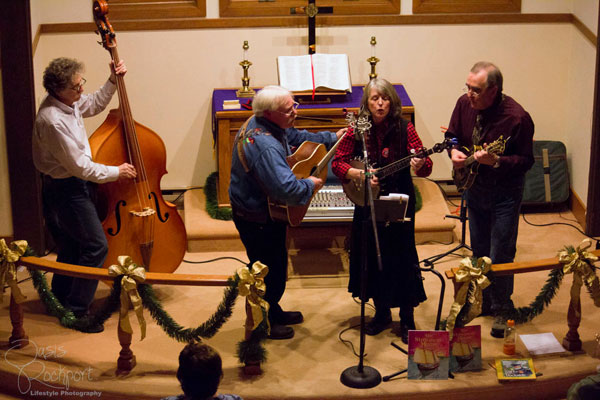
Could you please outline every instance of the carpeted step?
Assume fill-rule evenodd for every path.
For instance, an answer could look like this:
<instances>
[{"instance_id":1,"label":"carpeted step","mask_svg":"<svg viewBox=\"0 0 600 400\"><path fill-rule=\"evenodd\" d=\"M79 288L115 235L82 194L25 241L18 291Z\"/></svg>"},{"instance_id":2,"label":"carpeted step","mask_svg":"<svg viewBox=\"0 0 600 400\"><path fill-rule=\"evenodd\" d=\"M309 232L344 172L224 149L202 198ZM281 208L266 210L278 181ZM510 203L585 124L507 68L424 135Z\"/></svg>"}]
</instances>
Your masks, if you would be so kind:
<instances>
[{"instance_id":1,"label":"carpeted step","mask_svg":"<svg viewBox=\"0 0 600 400\"><path fill-rule=\"evenodd\" d=\"M227 221L212 219L206 211L205 197L203 189L195 189L187 191L184 195L184 217L188 240L188 252L225 251L231 251L244 250L237 231L232 221ZM441 191L435 183L429 180L421 178L414 178L415 184L421 193L423 200L423 205L421 209L416 215L415 238L417 243L432 241L447 243L452 242L454 237L455 219L444 218L449 212L447 204ZM318 241L326 244L326 247L331 247L333 242L343 247L343 240L323 240L326 233L319 233ZM290 240L291 248L303 247L299 240ZM303 230L302 226L294 228L295 231ZM299 238L295 234L293 238Z\"/></svg>"}]
</instances>

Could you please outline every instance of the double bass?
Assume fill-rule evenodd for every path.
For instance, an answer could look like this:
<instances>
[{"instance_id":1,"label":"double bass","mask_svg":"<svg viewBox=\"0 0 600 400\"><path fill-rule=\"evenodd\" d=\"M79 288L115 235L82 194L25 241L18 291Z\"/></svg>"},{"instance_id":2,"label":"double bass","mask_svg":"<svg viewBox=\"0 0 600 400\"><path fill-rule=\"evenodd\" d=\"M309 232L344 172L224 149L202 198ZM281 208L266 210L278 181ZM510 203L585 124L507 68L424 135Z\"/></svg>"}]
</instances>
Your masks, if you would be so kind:
<instances>
[{"instance_id":1,"label":"double bass","mask_svg":"<svg viewBox=\"0 0 600 400\"><path fill-rule=\"evenodd\" d=\"M136 264L145 266L147 271L171 273L181 264L186 248L186 234L183 222L174 205L163 200L159 182L166 171L166 152L164 143L157 133L133 120L123 75L115 75L120 108L111 110L103 123L89 138L93 158L95 162L110 165L119 165L125 162L132 164L138 173L134 180L120 180L99 185L97 205L98 211L108 242L108 254L104 266L116 264L119 255L129 255ZM97 32L101 37L103 47L108 50L115 65L119 63L115 33L106 16L108 12L108 3L104 0L98 0L93 3L94 18L98 28Z\"/></svg>"}]
</instances>

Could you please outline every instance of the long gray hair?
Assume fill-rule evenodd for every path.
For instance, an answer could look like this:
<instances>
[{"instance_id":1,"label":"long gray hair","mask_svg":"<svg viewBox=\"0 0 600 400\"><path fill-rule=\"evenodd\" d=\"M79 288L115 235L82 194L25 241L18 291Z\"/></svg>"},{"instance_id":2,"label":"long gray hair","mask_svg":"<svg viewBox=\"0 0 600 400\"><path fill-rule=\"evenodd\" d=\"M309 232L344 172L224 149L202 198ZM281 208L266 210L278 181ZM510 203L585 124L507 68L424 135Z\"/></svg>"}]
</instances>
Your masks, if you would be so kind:
<instances>
[{"instance_id":1,"label":"long gray hair","mask_svg":"<svg viewBox=\"0 0 600 400\"><path fill-rule=\"evenodd\" d=\"M390 111L386 119L390 119L397 121L401 118L402 110L402 106L401 101L393 85L388 81L382 78L374 78L365 86L361 102L361 112L364 112L370 115L368 105L371 89L373 89L382 95L390 99Z\"/></svg>"}]
</instances>

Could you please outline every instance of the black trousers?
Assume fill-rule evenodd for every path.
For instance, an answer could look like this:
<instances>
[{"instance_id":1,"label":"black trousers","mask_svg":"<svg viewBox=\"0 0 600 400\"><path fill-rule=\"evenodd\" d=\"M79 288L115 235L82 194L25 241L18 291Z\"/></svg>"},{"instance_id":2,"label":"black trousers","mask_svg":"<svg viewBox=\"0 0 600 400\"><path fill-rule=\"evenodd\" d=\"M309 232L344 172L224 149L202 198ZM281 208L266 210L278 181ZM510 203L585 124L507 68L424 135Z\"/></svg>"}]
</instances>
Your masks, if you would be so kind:
<instances>
[{"instance_id":1,"label":"black trousers","mask_svg":"<svg viewBox=\"0 0 600 400\"><path fill-rule=\"evenodd\" d=\"M108 253L108 245L103 229L93 202L95 191L95 184L74 177L62 179L54 179L48 176L44 176L43 183L43 197L44 213L47 226L57 246L57 261L71 264L101 268ZM52 291L65 306L76 312L85 312L92 302L98 283L95 279L76 278L55 273L52 280Z\"/></svg>"},{"instance_id":2,"label":"black trousers","mask_svg":"<svg viewBox=\"0 0 600 400\"><path fill-rule=\"evenodd\" d=\"M269 313L271 317L282 312L279 302L283 295L286 285L288 257L286 242L287 227L285 223L270 221L266 223L262 223L252 222L241 218L234 213L233 219L237 230L244 245L251 266L254 262L259 261L267 266L269 271L265 278L266 289L265 300L269 303L270 309Z\"/></svg>"}]
</instances>

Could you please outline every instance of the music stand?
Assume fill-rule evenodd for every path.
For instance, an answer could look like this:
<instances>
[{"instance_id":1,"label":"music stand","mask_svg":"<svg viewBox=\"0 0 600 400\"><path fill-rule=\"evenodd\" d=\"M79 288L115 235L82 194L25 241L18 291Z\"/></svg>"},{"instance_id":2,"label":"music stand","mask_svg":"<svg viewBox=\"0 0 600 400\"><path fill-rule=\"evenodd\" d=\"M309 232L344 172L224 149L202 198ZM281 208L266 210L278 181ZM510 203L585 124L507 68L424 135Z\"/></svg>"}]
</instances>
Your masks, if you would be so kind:
<instances>
[{"instance_id":1,"label":"music stand","mask_svg":"<svg viewBox=\"0 0 600 400\"><path fill-rule=\"evenodd\" d=\"M459 216L453 215L446 215L447 218L452 218L457 219L461 221L461 236L460 243L454 248L441 254L430 257L425 259L421 261L426 265L431 266L437 261L449 255L454 253L458 250L462 248L466 248L467 250L472 251L471 247L466 244L466 222L468 219L467 214L467 210L466 191L463 191L462 196L461 194L460 212Z\"/></svg>"},{"instance_id":2,"label":"music stand","mask_svg":"<svg viewBox=\"0 0 600 400\"><path fill-rule=\"evenodd\" d=\"M446 215L447 218L459 219L461 222L461 236L460 243L452 249L443 253L423 259L420 263L424 263L424 267L420 267L420 271L432 272L440 279L441 285L440 295L436 320L435 330L438 330L441 318L441 313L443 304L443 300L445 292L445 281L441 273L440 273L434 269L434 263L447 256L454 253L462 248L466 248L467 250L472 251L471 247L466 244L466 221L468 220L467 213L467 208L466 191L463 191L461 196L460 211L459 216L453 215Z\"/></svg>"}]
</instances>

